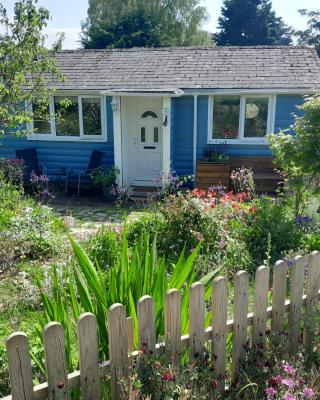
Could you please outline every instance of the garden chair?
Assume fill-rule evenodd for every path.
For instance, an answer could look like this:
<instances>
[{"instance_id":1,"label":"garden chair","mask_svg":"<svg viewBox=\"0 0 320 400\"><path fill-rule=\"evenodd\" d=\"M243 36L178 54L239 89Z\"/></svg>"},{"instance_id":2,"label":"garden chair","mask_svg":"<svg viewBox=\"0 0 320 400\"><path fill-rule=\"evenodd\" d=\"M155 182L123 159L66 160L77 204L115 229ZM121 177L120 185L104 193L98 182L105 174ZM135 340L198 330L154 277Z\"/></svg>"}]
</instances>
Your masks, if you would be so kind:
<instances>
[{"instance_id":1,"label":"garden chair","mask_svg":"<svg viewBox=\"0 0 320 400\"><path fill-rule=\"evenodd\" d=\"M17 158L23 160L25 165L24 182L29 182L31 174L33 172L38 175L45 173L45 167L41 165L39 161L37 149L35 148L28 148L24 149L20 149L15 151L16 155Z\"/></svg>"},{"instance_id":2,"label":"garden chair","mask_svg":"<svg viewBox=\"0 0 320 400\"><path fill-rule=\"evenodd\" d=\"M66 189L67 194L70 186L75 182L77 189L77 197L80 198L80 188L82 184L90 185L91 183L90 173L95 169L100 167L102 163L103 158L106 153L98 150L93 150L91 154L88 166L85 170L79 170L69 171L67 178Z\"/></svg>"}]
</instances>

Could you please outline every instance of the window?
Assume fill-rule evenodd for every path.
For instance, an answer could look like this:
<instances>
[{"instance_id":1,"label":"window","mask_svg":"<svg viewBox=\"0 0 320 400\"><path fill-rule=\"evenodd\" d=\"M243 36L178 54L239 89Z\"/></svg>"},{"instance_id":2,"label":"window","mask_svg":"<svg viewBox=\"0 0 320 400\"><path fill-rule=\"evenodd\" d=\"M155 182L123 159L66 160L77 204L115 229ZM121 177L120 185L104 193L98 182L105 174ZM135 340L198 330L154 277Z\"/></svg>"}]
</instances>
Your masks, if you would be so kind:
<instances>
[{"instance_id":1,"label":"window","mask_svg":"<svg viewBox=\"0 0 320 400\"><path fill-rule=\"evenodd\" d=\"M213 138L222 139L234 139L238 137L239 127L240 105L240 97L218 97L214 98L213 109L213 129L212 134Z\"/></svg>"},{"instance_id":2,"label":"window","mask_svg":"<svg viewBox=\"0 0 320 400\"><path fill-rule=\"evenodd\" d=\"M39 113L37 107L37 105L33 104L33 123L30 129L34 130L30 137L32 139L70 140L106 140L104 125L106 125L104 121L104 102L102 97L81 95L77 96L66 96L60 95L51 97L49 107L51 117L46 120L41 120L37 117Z\"/></svg>"},{"instance_id":3,"label":"window","mask_svg":"<svg viewBox=\"0 0 320 400\"><path fill-rule=\"evenodd\" d=\"M44 132L50 132L51 130L50 117L49 108L49 104L47 107L44 105L35 103L32 108L33 118L33 123L34 133L36 134L40 134Z\"/></svg>"},{"instance_id":4,"label":"window","mask_svg":"<svg viewBox=\"0 0 320 400\"><path fill-rule=\"evenodd\" d=\"M247 142L263 142L268 134L273 132L274 126L274 116L275 96L268 95L264 96L257 95L255 96L233 96L229 95L223 96L211 96L209 101L208 140L209 143L216 143L222 140L228 143Z\"/></svg>"}]
</instances>

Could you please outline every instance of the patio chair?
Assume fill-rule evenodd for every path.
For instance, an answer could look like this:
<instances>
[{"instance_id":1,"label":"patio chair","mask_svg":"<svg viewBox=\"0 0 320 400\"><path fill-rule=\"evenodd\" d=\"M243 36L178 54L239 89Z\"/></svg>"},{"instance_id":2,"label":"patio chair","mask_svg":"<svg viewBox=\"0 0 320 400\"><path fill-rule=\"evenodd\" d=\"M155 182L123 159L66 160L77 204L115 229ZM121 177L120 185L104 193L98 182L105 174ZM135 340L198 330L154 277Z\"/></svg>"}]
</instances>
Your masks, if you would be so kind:
<instances>
[{"instance_id":1,"label":"patio chair","mask_svg":"<svg viewBox=\"0 0 320 400\"><path fill-rule=\"evenodd\" d=\"M24 149L21 149L15 150L16 158L24 160L25 165L24 182L28 182L30 178L32 172L36 173L38 175L45 173L45 167L41 165L39 161L37 149L35 148L28 148Z\"/></svg>"},{"instance_id":2,"label":"patio chair","mask_svg":"<svg viewBox=\"0 0 320 400\"><path fill-rule=\"evenodd\" d=\"M77 196L79 199L80 193L80 188L82 183L91 184L90 173L95 169L100 167L102 163L103 158L106 153L98 150L93 150L90 157L89 163L87 168L83 170L74 170L69 171L67 178L66 188L66 192L68 193L68 189L72 183L76 183L77 187Z\"/></svg>"}]
</instances>

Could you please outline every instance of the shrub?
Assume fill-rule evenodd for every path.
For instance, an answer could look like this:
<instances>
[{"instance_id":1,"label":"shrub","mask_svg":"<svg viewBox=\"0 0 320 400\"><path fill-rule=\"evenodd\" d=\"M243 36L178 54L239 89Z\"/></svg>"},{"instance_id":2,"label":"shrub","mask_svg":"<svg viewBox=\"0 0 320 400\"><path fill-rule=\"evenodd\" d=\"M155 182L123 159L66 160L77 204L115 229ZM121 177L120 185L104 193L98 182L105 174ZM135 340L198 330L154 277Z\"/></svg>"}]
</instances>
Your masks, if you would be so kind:
<instances>
[{"instance_id":1,"label":"shrub","mask_svg":"<svg viewBox=\"0 0 320 400\"><path fill-rule=\"evenodd\" d=\"M33 196L37 199L42 202L46 202L52 199L55 196L48 189L49 178L48 176L43 174L39 175L38 175L34 172L32 172L30 176L30 182Z\"/></svg>"},{"instance_id":2,"label":"shrub","mask_svg":"<svg viewBox=\"0 0 320 400\"><path fill-rule=\"evenodd\" d=\"M289 193L294 195L295 201L295 211L296 215L301 214L307 200L306 194L310 191L319 194L320 184L320 107L320 95L316 95L307 99L303 105L299 107L303 114L301 117L295 117L295 122L293 128L295 133L294 135L283 132L274 135L270 135L270 145L275 155L275 165L285 174L285 188Z\"/></svg>"},{"instance_id":3,"label":"shrub","mask_svg":"<svg viewBox=\"0 0 320 400\"><path fill-rule=\"evenodd\" d=\"M166 226L163 219L162 215L159 213L153 213L144 215L138 219L129 223L127 229L127 236L129 244L132 246L136 244L143 234L148 234L151 242L153 241L155 236L158 235L158 244L161 239L160 239L165 233Z\"/></svg>"},{"instance_id":4,"label":"shrub","mask_svg":"<svg viewBox=\"0 0 320 400\"><path fill-rule=\"evenodd\" d=\"M93 260L100 268L107 269L113 266L117 263L120 252L121 244L121 237L120 233L115 230L108 227L103 227L93 236L86 240L83 244L84 248L91 260Z\"/></svg>"},{"instance_id":5,"label":"shrub","mask_svg":"<svg viewBox=\"0 0 320 400\"><path fill-rule=\"evenodd\" d=\"M24 188L23 187L23 182L25 167L24 160L15 158L0 158L0 171L2 172L4 180L14 186L20 189Z\"/></svg>"},{"instance_id":6,"label":"shrub","mask_svg":"<svg viewBox=\"0 0 320 400\"><path fill-rule=\"evenodd\" d=\"M253 262L256 267L262 264L268 259L272 263L283 257L284 253L289 250L293 250L298 249L301 237L301 231L300 231L290 206L284 198L279 198L263 197L261 198L255 198L253 202L254 210L248 217L247 222L248 227L245 231L245 240L250 253L253 259Z\"/></svg>"}]
</instances>

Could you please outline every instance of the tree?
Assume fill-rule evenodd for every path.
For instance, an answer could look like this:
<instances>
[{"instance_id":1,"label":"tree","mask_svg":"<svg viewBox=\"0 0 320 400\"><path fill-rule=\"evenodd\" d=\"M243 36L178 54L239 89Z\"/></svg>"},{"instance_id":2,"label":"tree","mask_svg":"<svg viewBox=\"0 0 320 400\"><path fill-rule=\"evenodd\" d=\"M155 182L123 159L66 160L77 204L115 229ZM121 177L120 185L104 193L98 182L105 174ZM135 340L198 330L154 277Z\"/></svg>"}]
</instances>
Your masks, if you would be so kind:
<instances>
[{"instance_id":1,"label":"tree","mask_svg":"<svg viewBox=\"0 0 320 400\"><path fill-rule=\"evenodd\" d=\"M304 44L314 46L320 58L320 10L314 11L309 11L305 9L300 9L299 11L301 15L308 18L307 24L308 26L306 30L296 31L295 34L297 36L299 44Z\"/></svg>"},{"instance_id":2,"label":"tree","mask_svg":"<svg viewBox=\"0 0 320 400\"><path fill-rule=\"evenodd\" d=\"M89 0L88 17L82 25L82 33L81 42L84 48L141 47L160 47L206 45L211 45L212 41L208 33L201 29L203 24L207 19L207 13L205 8L199 5L201 0Z\"/></svg>"},{"instance_id":3,"label":"tree","mask_svg":"<svg viewBox=\"0 0 320 400\"><path fill-rule=\"evenodd\" d=\"M19 0L15 2L13 19L9 19L5 7L0 3L0 44L0 119L1 123L0 130L0 135L11 133L21 134L26 133L26 124L31 121L32 114L30 104L37 103L40 109L46 110L48 102L48 98L52 90L46 86L46 77L53 77L57 79L62 79L62 75L59 71L55 58L56 52L60 49L63 36L59 36L51 49L45 48L44 44L46 37L43 33L43 28L47 26L49 18L49 11L42 7L37 7L37 0Z\"/></svg>"},{"instance_id":4,"label":"tree","mask_svg":"<svg viewBox=\"0 0 320 400\"><path fill-rule=\"evenodd\" d=\"M302 117L295 117L294 129L295 135L283 133L270 135L270 146L274 153L275 157L275 165L285 174L285 188L290 192L294 194L296 215L301 215L306 199L307 194L311 192L316 194L320 194L320 95L316 95L306 100L303 105L299 107L303 112Z\"/></svg>"},{"instance_id":5,"label":"tree","mask_svg":"<svg viewBox=\"0 0 320 400\"><path fill-rule=\"evenodd\" d=\"M221 46L226 45L248 46L253 45L289 45L291 42L291 35L292 31L283 21L281 17L276 17L275 13L272 9L272 5L270 0L224 0L224 2L218 22L219 31L213 37L217 44Z\"/></svg>"}]
</instances>

